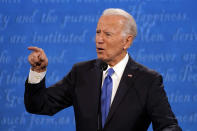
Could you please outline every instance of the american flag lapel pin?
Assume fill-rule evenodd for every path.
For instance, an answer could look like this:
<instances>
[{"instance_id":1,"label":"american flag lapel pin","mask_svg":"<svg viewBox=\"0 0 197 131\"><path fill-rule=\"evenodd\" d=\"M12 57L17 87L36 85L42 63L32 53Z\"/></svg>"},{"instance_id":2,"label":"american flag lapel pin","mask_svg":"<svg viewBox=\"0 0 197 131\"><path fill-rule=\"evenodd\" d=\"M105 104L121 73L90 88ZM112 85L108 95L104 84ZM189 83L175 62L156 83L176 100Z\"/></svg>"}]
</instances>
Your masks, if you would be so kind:
<instances>
[{"instance_id":1,"label":"american flag lapel pin","mask_svg":"<svg viewBox=\"0 0 197 131\"><path fill-rule=\"evenodd\" d=\"M130 79L133 75L132 74L128 74L128 76Z\"/></svg>"}]
</instances>

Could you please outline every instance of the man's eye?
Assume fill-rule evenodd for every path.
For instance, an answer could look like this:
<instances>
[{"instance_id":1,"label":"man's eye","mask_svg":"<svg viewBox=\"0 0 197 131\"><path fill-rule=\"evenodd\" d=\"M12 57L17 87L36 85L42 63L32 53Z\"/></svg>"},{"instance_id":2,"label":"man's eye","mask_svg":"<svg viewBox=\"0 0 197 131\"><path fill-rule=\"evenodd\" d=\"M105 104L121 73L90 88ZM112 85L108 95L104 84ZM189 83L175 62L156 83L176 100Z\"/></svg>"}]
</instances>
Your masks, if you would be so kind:
<instances>
[{"instance_id":1,"label":"man's eye","mask_svg":"<svg viewBox=\"0 0 197 131\"><path fill-rule=\"evenodd\" d=\"M96 31L97 34L101 32L100 31Z\"/></svg>"},{"instance_id":2,"label":"man's eye","mask_svg":"<svg viewBox=\"0 0 197 131\"><path fill-rule=\"evenodd\" d=\"M108 36L111 36L111 33L106 32L105 34Z\"/></svg>"}]
</instances>

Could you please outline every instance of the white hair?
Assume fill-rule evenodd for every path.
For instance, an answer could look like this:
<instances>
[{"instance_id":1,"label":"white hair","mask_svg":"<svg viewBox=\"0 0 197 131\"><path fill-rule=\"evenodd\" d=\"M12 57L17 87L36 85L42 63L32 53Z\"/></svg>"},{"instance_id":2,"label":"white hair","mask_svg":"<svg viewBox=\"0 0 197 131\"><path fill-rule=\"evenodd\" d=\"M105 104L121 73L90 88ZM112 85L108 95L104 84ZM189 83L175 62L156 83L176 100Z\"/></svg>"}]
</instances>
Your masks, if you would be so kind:
<instances>
[{"instance_id":1,"label":"white hair","mask_svg":"<svg viewBox=\"0 0 197 131\"><path fill-rule=\"evenodd\" d=\"M125 36L129 34L133 36L134 37L138 36L137 35L137 28L136 23L133 17L134 16L132 16L127 12L121 9L117 8L108 8L110 9L105 9L102 14L102 16L113 15L119 15L124 17L125 18L126 18L125 26L124 29L122 33L123 33L123 36Z\"/></svg>"}]
</instances>

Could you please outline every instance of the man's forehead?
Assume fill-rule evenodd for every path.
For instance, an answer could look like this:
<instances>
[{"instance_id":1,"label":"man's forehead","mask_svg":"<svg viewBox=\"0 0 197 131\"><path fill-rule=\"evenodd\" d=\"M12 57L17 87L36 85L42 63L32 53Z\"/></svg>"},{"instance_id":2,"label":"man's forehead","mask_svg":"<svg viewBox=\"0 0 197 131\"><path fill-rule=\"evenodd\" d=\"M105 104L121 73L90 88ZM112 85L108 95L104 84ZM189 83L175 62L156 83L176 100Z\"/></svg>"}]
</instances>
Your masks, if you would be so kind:
<instances>
[{"instance_id":1,"label":"man's forehead","mask_svg":"<svg viewBox=\"0 0 197 131\"><path fill-rule=\"evenodd\" d=\"M123 22L124 20L125 22L125 17L118 15L107 15L105 16L101 16L98 22L98 26L113 25L120 25L121 24L122 26Z\"/></svg>"}]
</instances>

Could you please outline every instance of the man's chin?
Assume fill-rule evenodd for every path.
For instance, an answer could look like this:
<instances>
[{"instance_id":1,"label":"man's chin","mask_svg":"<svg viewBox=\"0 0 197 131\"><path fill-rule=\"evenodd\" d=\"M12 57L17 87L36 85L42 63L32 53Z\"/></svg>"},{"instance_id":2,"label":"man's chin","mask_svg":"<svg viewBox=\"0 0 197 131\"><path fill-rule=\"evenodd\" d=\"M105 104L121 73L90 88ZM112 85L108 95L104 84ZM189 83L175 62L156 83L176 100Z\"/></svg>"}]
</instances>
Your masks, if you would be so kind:
<instances>
[{"instance_id":1,"label":"man's chin","mask_svg":"<svg viewBox=\"0 0 197 131\"><path fill-rule=\"evenodd\" d=\"M103 61L104 62L108 63L109 60L103 57L97 57L98 59Z\"/></svg>"},{"instance_id":2,"label":"man's chin","mask_svg":"<svg viewBox=\"0 0 197 131\"><path fill-rule=\"evenodd\" d=\"M103 61L106 62L106 58L102 56L98 55L97 56L98 59Z\"/></svg>"}]
</instances>

